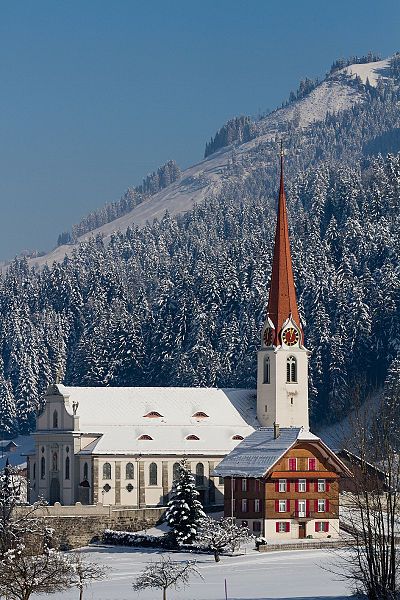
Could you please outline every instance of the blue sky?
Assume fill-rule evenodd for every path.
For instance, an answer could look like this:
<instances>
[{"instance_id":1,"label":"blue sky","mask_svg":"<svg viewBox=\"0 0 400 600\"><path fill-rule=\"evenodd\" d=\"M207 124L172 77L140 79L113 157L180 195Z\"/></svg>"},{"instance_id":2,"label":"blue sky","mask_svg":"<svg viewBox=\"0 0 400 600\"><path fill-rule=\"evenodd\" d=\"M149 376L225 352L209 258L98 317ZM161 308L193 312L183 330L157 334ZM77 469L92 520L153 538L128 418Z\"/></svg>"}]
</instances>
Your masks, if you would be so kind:
<instances>
[{"instance_id":1,"label":"blue sky","mask_svg":"<svg viewBox=\"0 0 400 600\"><path fill-rule=\"evenodd\" d=\"M61 231L66 230L91 210L119 197L129 185L136 185L149 172L172 157L183 167L201 159L205 143L227 119L240 114L254 115L280 104L305 76L314 77L324 75L335 58L374 51L386 56L400 49L400 3L396 0L332 1L208 0L74 1L36 1L7 2L0 1L0 198L1 208L0 235L0 259L7 259L26 248L51 249Z\"/></svg>"}]
</instances>

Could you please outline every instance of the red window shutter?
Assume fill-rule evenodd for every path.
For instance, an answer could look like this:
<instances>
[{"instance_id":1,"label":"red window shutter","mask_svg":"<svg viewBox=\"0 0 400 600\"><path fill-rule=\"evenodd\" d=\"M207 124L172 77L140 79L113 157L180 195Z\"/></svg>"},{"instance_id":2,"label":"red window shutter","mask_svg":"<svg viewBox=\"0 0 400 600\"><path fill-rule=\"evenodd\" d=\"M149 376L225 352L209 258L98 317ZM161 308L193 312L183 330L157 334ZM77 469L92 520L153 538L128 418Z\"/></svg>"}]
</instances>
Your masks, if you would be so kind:
<instances>
[{"instance_id":1,"label":"red window shutter","mask_svg":"<svg viewBox=\"0 0 400 600\"><path fill-rule=\"evenodd\" d=\"M306 491L309 492L310 490L310 484L309 480L306 480Z\"/></svg>"},{"instance_id":2,"label":"red window shutter","mask_svg":"<svg viewBox=\"0 0 400 600\"><path fill-rule=\"evenodd\" d=\"M317 492L318 492L318 480L315 480L314 483L314 491Z\"/></svg>"},{"instance_id":3,"label":"red window shutter","mask_svg":"<svg viewBox=\"0 0 400 600\"><path fill-rule=\"evenodd\" d=\"M239 490L240 482L241 480L239 478L235 478L235 490L237 491Z\"/></svg>"},{"instance_id":4,"label":"red window shutter","mask_svg":"<svg viewBox=\"0 0 400 600\"><path fill-rule=\"evenodd\" d=\"M295 480L295 491L298 492L299 490L299 485L298 480Z\"/></svg>"},{"instance_id":5,"label":"red window shutter","mask_svg":"<svg viewBox=\"0 0 400 600\"><path fill-rule=\"evenodd\" d=\"M324 530L325 532L329 532L329 522L325 522L324 525Z\"/></svg>"},{"instance_id":6,"label":"red window shutter","mask_svg":"<svg viewBox=\"0 0 400 600\"><path fill-rule=\"evenodd\" d=\"M315 532L319 532L319 522L315 522Z\"/></svg>"},{"instance_id":7,"label":"red window shutter","mask_svg":"<svg viewBox=\"0 0 400 600\"><path fill-rule=\"evenodd\" d=\"M318 501L319 500L315 499L314 504L314 511L317 512L318 512Z\"/></svg>"},{"instance_id":8,"label":"red window shutter","mask_svg":"<svg viewBox=\"0 0 400 600\"><path fill-rule=\"evenodd\" d=\"M290 501L288 498L286 501L286 512L289 512L290 510Z\"/></svg>"},{"instance_id":9,"label":"red window shutter","mask_svg":"<svg viewBox=\"0 0 400 600\"><path fill-rule=\"evenodd\" d=\"M325 512L329 512L329 501L327 498L325 501Z\"/></svg>"},{"instance_id":10,"label":"red window shutter","mask_svg":"<svg viewBox=\"0 0 400 600\"><path fill-rule=\"evenodd\" d=\"M286 480L287 492L290 492L290 480Z\"/></svg>"},{"instance_id":11,"label":"red window shutter","mask_svg":"<svg viewBox=\"0 0 400 600\"><path fill-rule=\"evenodd\" d=\"M275 500L275 512L279 512L279 500Z\"/></svg>"},{"instance_id":12,"label":"red window shutter","mask_svg":"<svg viewBox=\"0 0 400 600\"><path fill-rule=\"evenodd\" d=\"M290 523L288 522L286 522L285 527L286 532L290 532Z\"/></svg>"},{"instance_id":13,"label":"red window shutter","mask_svg":"<svg viewBox=\"0 0 400 600\"><path fill-rule=\"evenodd\" d=\"M295 511L297 517L298 515L298 504L299 502L296 498L295 501Z\"/></svg>"},{"instance_id":14,"label":"red window shutter","mask_svg":"<svg viewBox=\"0 0 400 600\"><path fill-rule=\"evenodd\" d=\"M278 479L275 483L275 491L278 492L279 492L279 481Z\"/></svg>"},{"instance_id":15,"label":"red window shutter","mask_svg":"<svg viewBox=\"0 0 400 600\"><path fill-rule=\"evenodd\" d=\"M330 490L330 482L328 481L326 481L326 491L329 492Z\"/></svg>"},{"instance_id":16,"label":"red window shutter","mask_svg":"<svg viewBox=\"0 0 400 600\"><path fill-rule=\"evenodd\" d=\"M279 533L279 522L276 522L276 532Z\"/></svg>"},{"instance_id":17,"label":"red window shutter","mask_svg":"<svg viewBox=\"0 0 400 600\"><path fill-rule=\"evenodd\" d=\"M306 502L306 515L309 516L310 510L310 500L307 499Z\"/></svg>"}]
</instances>

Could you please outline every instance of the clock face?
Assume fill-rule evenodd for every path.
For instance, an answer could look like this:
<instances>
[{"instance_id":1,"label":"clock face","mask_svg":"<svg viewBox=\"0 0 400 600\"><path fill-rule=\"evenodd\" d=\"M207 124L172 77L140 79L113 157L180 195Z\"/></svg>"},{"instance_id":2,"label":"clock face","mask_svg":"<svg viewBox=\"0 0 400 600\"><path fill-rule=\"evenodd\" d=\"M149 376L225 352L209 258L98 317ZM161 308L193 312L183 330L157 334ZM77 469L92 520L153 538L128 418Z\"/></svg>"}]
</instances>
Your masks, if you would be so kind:
<instances>
[{"instance_id":1,"label":"clock face","mask_svg":"<svg viewBox=\"0 0 400 600\"><path fill-rule=\"evenodd\" d=\"M263 339L265 346L269 346L272 345L273 337L273 331L271 328L267 327L264 332Z\"/></svg>"},{"instance_id":2,"label":"clock face","mask_svg":"<svg viewBox=\"0 0 400 600\"><path fill-rule=\"evenodd\" d=\"M294 346L299 340L299 334L297 330L293 327L288 327L290 328L285 329L282 335L283 342L287 345L290 346Z\"/></svg>"}]
</instances>

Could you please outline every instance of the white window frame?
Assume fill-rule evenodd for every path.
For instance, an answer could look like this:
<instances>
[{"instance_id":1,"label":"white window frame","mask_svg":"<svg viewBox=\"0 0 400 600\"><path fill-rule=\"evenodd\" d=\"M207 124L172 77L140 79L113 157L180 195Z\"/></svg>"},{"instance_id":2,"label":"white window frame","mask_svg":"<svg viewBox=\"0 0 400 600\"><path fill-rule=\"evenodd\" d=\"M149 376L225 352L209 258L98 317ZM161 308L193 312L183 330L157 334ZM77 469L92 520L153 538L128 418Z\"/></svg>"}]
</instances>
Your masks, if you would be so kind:
<instances>
[{"instance_id":1,"label":"white window frame","mask_svg":"<svg viewBox=\"0 0 400 600\"><path fill-rule=\"evenodd\" d=\"M317 521L318 525L318 529L317 532L325 532L325 523L321 521Z\"/></svg>"},{"instance_id":2,"label":"white window frame","mask_svg":"<svg viewBox=\"0 0 400 600\"><path fill-rule=\"evenodd\" d=\"M279 521L278 523L279 533L286 533L286 522L283 522Z\"/></svg>"},{"instance_id":3,"label":"white window frame","mask_svg":"<svg viewBox=\"0 0 400 600\"><path fill-rule=\"evenodd\" d=\"M325 492L326 490L326 480L324 479L318 479L318 492Z\"/></svg>"},{"instance_id":4,"label":"white window frame","mask_svg":"<svg viewBox=\"0 0 400 600\"><path fill-rule=\"evenodd\" d=\"M287 480L285 479L279 479L279 492L286 492L287 490Z\"/></svg>"},{"instance_id":5,"label":"white window frame","mask_svg":"<svg viewBox=\"0 0 400 600\"><path fill-rule=\"evenodd\" d=\"M247 490L247 480L246 478L242 478L241 483L242 488L241 486L242 491L246 492Z\"/></svg>"},{"instance_id":6,"label":"white window frame","mask_svg":"<svg viewBox=\"0 0 400 600\"><path fill-rule=\"evenodd\" d=\"M326 503L325 499L318 499L318 508L317 512L319 513L323 513L326 512Z\"/></svg>"},{"instance_id":7,"label":"white window frame","mask_svg":"<svg viewBox=\"0 0 400 600\"><path fill-rule=\"evenodd\" d=\"M241 512L243 513L247 513L248 511L248 500L245 498L243 498L241 502Z\"/></svg>"},{"instance_id":8,"label":"white window frame","mask_svg":"<svg viewBox=\"0 0 400 600\"><path fill-rule=\"evenodd\" d=\"M279 503L278 507L279 509L278 511L279 513L283 513L287 512L287 501L285 498L284 500L280 500L278 501Z\"/></svg>"},{"instance_id":9,"label":"white window frame","mask_svg":"<svg viewBox=\"0 0 400 600\"><path fill-rule=\"evenodd\" d=\"M298 482L298 491L303 493L307 491L307 484L306 479L299 479Z\"/></svg>"},{"instance_id":10,"label":"white window frame","mask_svg":"<svg viewBox=\"0 0 400 600\"><path fill-rule=\"evenodd\" d=\"M254 502L254 512L261 512L261 506L260 499L255 499Z\"/></svg>"},{"instance_id":11,"label":"white window frame","mask_svg":"<svg viewBox=\"0 0 400 600\"><path fill-rule=\"evenodd\" d=\"M298 505L298 517L306 517L307 515L307 507L306 500L299 500Z\"/></svg>"}]
</instances>

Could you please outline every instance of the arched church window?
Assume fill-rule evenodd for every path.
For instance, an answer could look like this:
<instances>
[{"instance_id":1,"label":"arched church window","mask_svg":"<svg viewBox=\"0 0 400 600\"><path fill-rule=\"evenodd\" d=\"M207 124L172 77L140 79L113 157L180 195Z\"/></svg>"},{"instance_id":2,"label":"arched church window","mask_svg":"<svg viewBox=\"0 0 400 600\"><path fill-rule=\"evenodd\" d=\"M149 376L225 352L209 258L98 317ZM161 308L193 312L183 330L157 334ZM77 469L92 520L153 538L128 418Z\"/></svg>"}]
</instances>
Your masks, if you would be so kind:
<instances>
[{"instance_id":1,"label":"arched church window","mask_svg":"<svg viewBox=\"0 0 400 600\"><path fill-rule=\"evenodd\" d=\"M200 486L204 485L204 465L201 463L197 463L196 468L196 486Z\"/></svg>"},{"instance_id":2,"label":"arched church window","mask_svg":"<svg viewBox=\"0 0 400 600\"><path fill-rule=\"evenodd\" d=\"M149 485L157 485L157 464L155 463L151 463L149 467Z\"/></svg>"},{"instance_id":3,"label":"arched church window","mask_svg":"<svg viewBox=\"0 0 400 600\"><path fill-rule=\"evenodd\" d=\"M126 466L126 479L134 479L134 467L133 463L129 462Z\"/></svg>"},{"instance_id":4,"label":"arched church window","mask_svg":"<svg viewBox=\"0 0 400 600\"><path fill-rule=\"evenodd\" d=\"M270 359L268 355L265 355L264 359L263 372L263 383L265 384L269 384L270 382Z\"/></svg>"},{"instance_id":5,"label":"arched church window","mask_svg":"<svg viewBox=\"0 0 400 600\"><path fill-rule=\"evenodd\" d=\"M37 479L36 478L36 464L34 461L33 466L33 480Z\"/></svg>"},{"instance_id":6,"label":"arched church window","mask_svg":"<svg viewBox=\"0 0 400 600\"><path fill-rule=\"evenodd\" d=\"M89 463L85 462L83 468L83 478L84 480L88 480L88 464Z\"/></svg>"},{"instance_id":7,"label":"arched church window","mask_svg":"<svg viewBox=\"0 0 400 600\"><path fill-rule=\"evenodd\" d=\"M57 410L54 410L53 415L53 428L58 428L58 414Z\"/></svg>"},{"instance_id":8,"label":"arched church window","mask_svg":"<svg viewBox=\"0 0 400 600\"><path fill-rule=\"evenodd\" d=\"M45 457L43 456L41 457L40 468L40 475L41 479L44 479L45 477Z\"/></svg>"},{"instance_id":9,"label":"arched church window","mask_svg":"<svg viewBox=\"0 0 400 600\"><path fill-rule=\"evenodd\" d=\"M175 462L173 466L173 481L177 481L179 477L180 471L180 466L179 462Z\"/></svg>"},{"instance_id":10,"label":"arched church window","mask_svg":"<svg viewBox=\"0 0 400 600\"><path fill-rule=\"evenodd\" d=\"M65 479L68 480L70 479L70 459L68 455L65 460Z\"/></svg>"},{"instance_id":11,"label":"arched church window","mask_svg":"<svg viewBox=\"0 0 400 600\"><path fill-rule=\"evenodd\" d=\"M104 463L103 468L103 480L110 480L111 478L111 464L107 462L108 463Z\"/></svg>"},{"instance_id":12,"label":"arched church window","mask_svg":"<svg viewBox=\"0 0 400 600\"><path fill-rule=\"evenodd\" d=\"M287 359L287 383L296 383L297 381L297 361L295 357L290 355Z\"/></svg>"}]
</instances>

